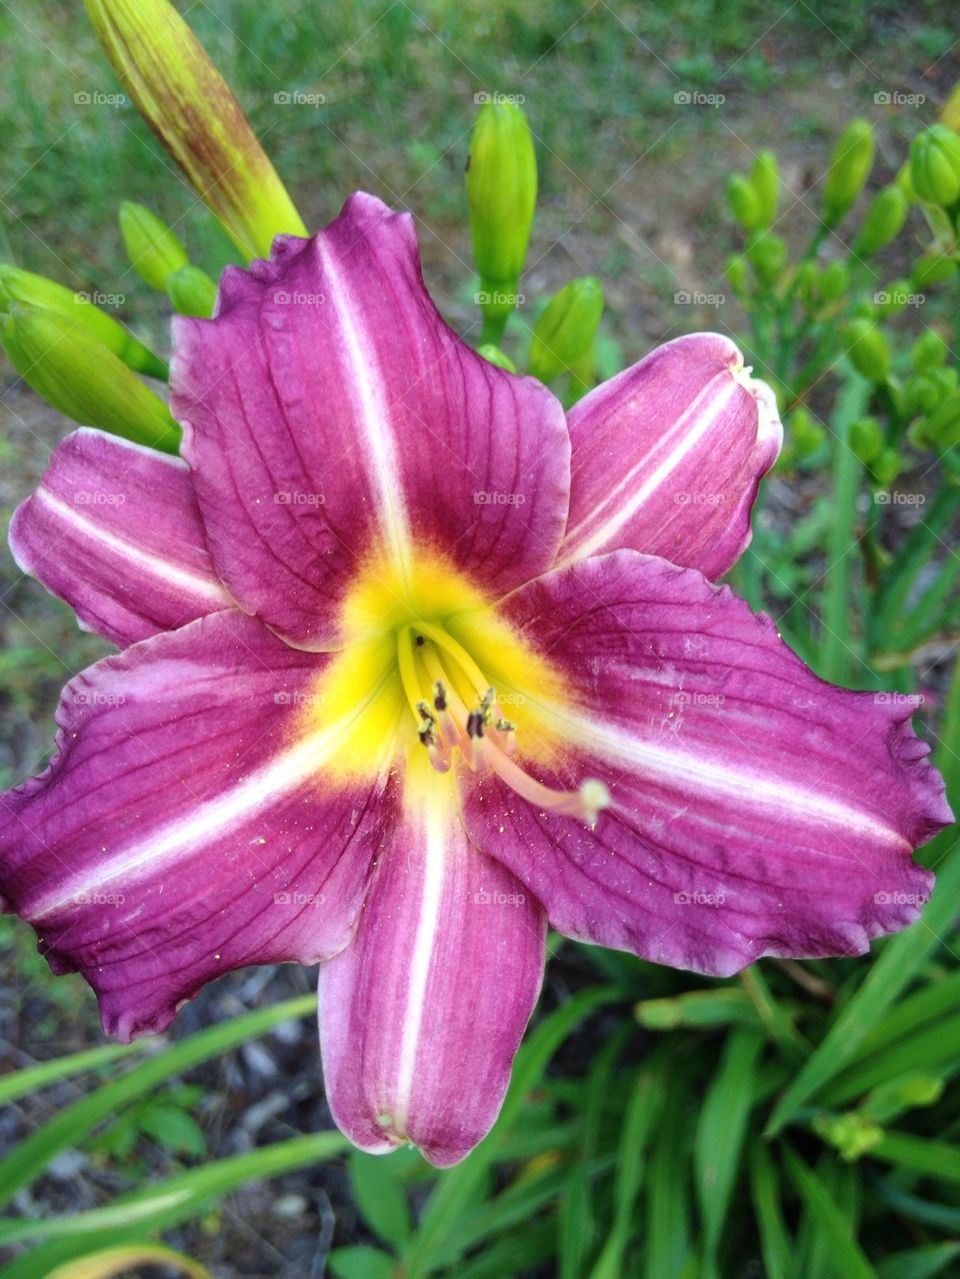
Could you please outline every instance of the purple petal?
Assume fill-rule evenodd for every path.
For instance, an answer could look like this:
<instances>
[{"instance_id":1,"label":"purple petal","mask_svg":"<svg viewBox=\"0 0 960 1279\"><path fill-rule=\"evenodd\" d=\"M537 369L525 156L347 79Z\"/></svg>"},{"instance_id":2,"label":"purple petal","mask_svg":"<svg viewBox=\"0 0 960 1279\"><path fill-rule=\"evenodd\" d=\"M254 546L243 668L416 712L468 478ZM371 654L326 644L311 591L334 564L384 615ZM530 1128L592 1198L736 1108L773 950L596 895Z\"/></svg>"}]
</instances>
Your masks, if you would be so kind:
<instances>
[{"instance_id":1,"label":"purple petal","mask_svg":"<svg viewBox=\"0 0 960 1279\"><path fill-rule=\"evenodd\" d=\"M546 907L551 924L568 935L632 951L655 962L726 976L765 954L803 956L861 953L879 933L894 931L917 919L933 878L911 860L911 851L951 820L941 780L926 758L930 749L910 731L910 708L884 695L835 689L816 678L780 641L770 618L754 616L742 601L693 572L625 550L550 574L509 597L507 615L528 641L549 656L568 681L571 707L538 707L543 721L569 742L565 764L542 778L559 789L595 776L607 785L613 800L592 829L521 803L490 776L467 791L467 826L472 841L501 860Z\"/></svg>"},{"instance_id":2,"label":"purple petal","mask_svg":"<svg viewBox=\"0 0 960 1279\"><path fill-rule=\"evenodd\" d=\"M124 1040L166 1027L180 1002L193 996L205 982L240 965L291 960L308 964L336 953L349 940L383 825L391 817L382 779L337 787L326 780L323 769L337 748L337 726L305 725L316 680L327 659L292 650L255 621L231 609L136 645L95 665L66 686L58 714L58 752L48 772L0 798L0 888L6 905L32 924L55 971L80 970L98 994L104 1029Z\"/></svg>"},{"instance_id":3,"label":"purple petal","mask_svg":"<svg viewBox=\"0 0 960 1279\"><path fill-rule=\"evenodd\" d=\"M9 543L17 565L73 606L81 623L122 647L228 607L231 601L212 568L187 466L179 460L92 429L81 429L68 436L57 448L36 492L17 509L10 524Z\"/></svg>"},{"instance_id":4,"label":"purple petal","mask_svg":"<svg viewBox=\"0 0 960 1279\"><path fill-rule=\"evenodd\" d=\"M412 221L366 195L354 195L337 220L311 240L279 236L270 262L226 271L214 320L179 319L175 323L172 402L186 429L184 453L192 465L208 540L217 570L240 605L301 647L320 648L337 642L337 607L359 563L378 557L403 581L413 545L446 557L490 594L501 594L552 565L565 523L569 476L569 438L559 402L534 379L513 377L476 355L443 323L423 285Z\"/></svg>"},{"instance_id":5,"label":"purple petal","mask_svg":"<svg viewBox=\"0 0 960 1279\"><path fill-rule=\"evenodd\" d=\"M747 375L739 349L725 337L708 333L679 338L656 349L638 363L595 389L574 407L568 418L573 448L570 511L567 533L560 554L561 563L624 547L660 556L716 579L728 570L750 542L750 514L760 480L776 460L783 434L772 391Z\"/></svg>"},{"instance_id":6,"label":"purple petal","mask_svg":"<svg viewBox=\"0 0 960 1279\"><path fill-rule=\"evenodd\" d=\"M385 848L352 945L320 969L320 1029L326 1091L336 1122L356 1145L378 1154L406 1141L416 1143L431 1162L443 1168L460 1160L486 1135L499 1113L515 1054L537 998L543 971L545 929L542 909L503 867L468 844L449 796L432 796L422 810L408 811L389 848Z\"/></svg>"}]
</instances>

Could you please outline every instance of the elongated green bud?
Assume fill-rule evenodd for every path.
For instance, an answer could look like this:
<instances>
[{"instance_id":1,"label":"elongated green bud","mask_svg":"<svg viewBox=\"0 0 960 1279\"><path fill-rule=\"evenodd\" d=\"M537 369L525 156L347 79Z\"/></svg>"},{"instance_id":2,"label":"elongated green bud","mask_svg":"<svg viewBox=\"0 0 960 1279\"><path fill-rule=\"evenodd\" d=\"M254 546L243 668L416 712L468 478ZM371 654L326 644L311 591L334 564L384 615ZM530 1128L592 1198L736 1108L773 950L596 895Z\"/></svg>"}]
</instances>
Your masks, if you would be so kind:
<instances>
[{"instance_id":1,"label":"elongated green bud","mask_svg":"<svg viewBox=\"0 0 960 1279\"><path fill-rule=\"evenodd\" d=\"M545 382L569 371L578 358L589 349L594 340L604 309L603 291L599 280L594 277L582 277L570 281L554 295L540 317L534 329L530 350L529 373Z\"/></svg>"},{"instance_id":2,"label":"elongated green bud","mask_svg":"<svg viewBox=\"0 0 960 1279\"><path fill-rule=\"evenodd\" d=\"M946 343L939 333L932 329L925 329L921 335L915 341L911 349L911 361L915 370L919 373L924 373L930 370L941 367L945 364L949 350Z\"/></svg>"},{"instance_id":3,"label":"elongated green bud","mask_svg":"<svg viewBox=\"0 0 960 1279\"><path fill-rule=\"evenodd\" d=\"M188 255L179 237L146 206L124 201L119 209L119 222L124 245L132 266L148 285L159 292L166 292L167 276L189 263Z\"/></svg>"},{"instance_id":4,"label":"elongated green bud","mask_svg":"<svg viewBox=\"0 0 960 1279\"><path fill-rule=\"evenodd\" d=\"M828 303L837 301L844 296L849 286L849 270L846 264L838 259L827 264L820 273L817 282L817 293L822 301Z\"/></svg>"},{"instance_id":5,"label":"elongated green bud","mask_svg":"<svg viewBox=\"0 0 960 1279\"><path fill-rule=\"evenodd\" d=\"M267 257L275 234L306 235L306 228L234 96L195 36L168 0L84 0L97 37L120 80L145 119L184 172L196 192L218 218L233 241L247 258Z\"/></svg>"},{"instance_id":6,"label":"elongated green bud","mask_svg":"<svg viewBox=\"0 0 960 1279\"><path fill-rule=\"evenodd\" d=\"M849 124L837 142L823 189L823 219L828 226L836 226L855 202L869 176L872 167L874 151L874 136L872 127L866 120L856 119Z\"/></svg>"},{"instance_id":7,"label":"elongated green bud","mask_svg":"<svg viewBox=\"0 0 960 1279\"><path fill-rule=\"evenodd\" d=\"M76 321L88 330L93 337L131 368L164 381L168 375L168 367L119 322L96 305L97 294L71 290L51 280L8 264L0 264L0 310L7 310L10 303L21 303L50 310Z\"/></svg>"},{"instance_id":8,"label":"elongated green bud","mask_svg":"<svg viewBox=\"0 0 960 1279\"><path fill-rule=\"evenodd\" d=\"M883 384L888 378L890 367L890 347L884 335L869 319L856 319L846 328L847 353L855 369L863 376L876 384Z\"/></svg>"},{"instance_id":9,"label":"elongated green bud","mask_svg":"<svg viewBox=\"0 0 960 1279\"><path fill-rule=\"evenodd\" d=\"M851 422L849 429L849 440L851 449L861 462L868 464L879 456L884 446L884 434L879 422L874 417L862 417Z\"/></svg>"},{"instance_id":10,"label":"elongated green bud","mask_svg":"<svg viewBox=\"0 0 960 1279\"><path fill-rule=\"evenodd\" d=\"M531 133L523 109L509 101L494 100L483 103L474 126L467 165L466 183L474 260L480 277L479 303L494 332L500 329L517 304L519 280L522 272L532 230L537 192L537 165Z\"/></svg>"},{"instance_id":11,"label":"elongated green bud","mask_svg":"<svg viewBox=\"0 0 960 1279\"><path fill-rule=\"evenodd\" d=\"M854 243L854 251L866 258L886 247L899 233L903 226L908 210L908 203L901 189L895 185L890 185L878 192L870 204L863 223Z\"/></svg>"},{"instance_id":12,"label":"elongated green bud","mask_svg":"<svg viewBox=\"0 0 960 1279\"><path fill-rule=\"evenodd\" d=\"M902 468L903 460L898 450L892 447L885 447L873 461L870 467L874 479L881 488L886 488L895 480Z\"/></svg>"},{"instance_id":13,"label":"elongated green bud","mask_svg":"<svg viewBox=\"0 0 960 1279\"><path fill-rule=\"evenodd\" d=\"M95 339L83 324L54 311L13 303L4 319L0 333L5 351L22 378L52 406L81 424L93 426L136 442L176 454L181 432L163 401L147 388L114 353Z\"/></svg>"},{"instance_id":14,"label":"elongated green bud","mask_svg":"<svg viewBox=\"0 0 960 1279\"><path fill-rule=\"evenodd\" d=\"M745 261L739 254L728 258L726 264L725 275L735 295L742 300L747 296L748 288L748 276Z\"/></svg>"},{"instance_id":15,"label":"elongated green bud","mask_svg":"<svg viewBox=\"0 0 960 1279\"><path fill-rule=\"evenodd\" d=\"M954 393L942 401L938 406L922 423L923 434L933 446L943 449L954 448L960 443L960 393Z\"/></svg>"},{"instance_id":16,"label":"elongated green bud","mask_svg":"<svg viewBox=\"0 0 960 1279\"><path fill-rule=\"evenodd\" d=\"M492 344L482 344L476 348L478 354L492 364L509 372L516 374L518 369L512 359L498 347Z\"/></svg>"},{"instance_id":17,"label":"elongated green bud","mask_svg":"<svg viewBox=\"0 0 960 1279\"><path fill-rule=\"evenodd\" d=\"M762 207L760 198L751 180L739 174L732 174L728 180L727 187L727 200L734 217L745 230L751 231L759 228L762 223Z\"/></svg>"},{"instance_id":18,"label":"elongated green bud","mask_svg":"<svg viewBox=\"0 0 960 1279\"><path fill-rule=\"evenodd\" d=\"M201 269L188 263L167 277L167 293L174 308L179 314L204 318L212 317L217 295L217 286L213 279Z\"/></svg>"},{"instance_id":19,"label":"elongated green bud","mask_svg":"<svg viewBox=\"0 0 960 1279\"><path fill-rule=\"evenodd\" d=\"M768 228L773 222L776 216L779 196L779 177L778 162L775 153L769 150L763 150L758 152L751 170L750 180L758 203L760 220L759 225L763 228Z\"/></svg>"},{"instance_id":20,"label":"elongated green bud","mask_svg":"<svg viewBox=\"0 0 960 1279\"><path fill-rule=\"evenodd\" d=\"M766 284L772 284L777 280L786 266L788 252L786 243L780 236L766 231L747 248L747 256L753 265L759 278Z\"/></svg>"},{"instance_id":21,"label":"elongated green bud","mask_svg":"<svg viewBox=\"0 0 960 1279\"><path fill-rule=\"evenodd\" d=\"M944 124L936 124L915 136L910 145L910 173L912 186L918 198L932 204L946 206L953 204L960 196L960 137Z\"/></svg>"}]
</instances>

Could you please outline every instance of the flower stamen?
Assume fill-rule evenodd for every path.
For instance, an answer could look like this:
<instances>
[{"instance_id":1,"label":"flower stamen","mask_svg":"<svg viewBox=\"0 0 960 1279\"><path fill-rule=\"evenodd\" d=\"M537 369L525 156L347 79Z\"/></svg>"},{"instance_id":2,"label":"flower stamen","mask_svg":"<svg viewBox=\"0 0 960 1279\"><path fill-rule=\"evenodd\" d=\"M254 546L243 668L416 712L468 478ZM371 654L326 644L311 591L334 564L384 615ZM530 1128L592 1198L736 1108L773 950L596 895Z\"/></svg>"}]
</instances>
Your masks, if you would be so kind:
<instances>
[{"instance_id":1,"label":"flower stamen","mask_svg":"<svg viewBox=\"0 0 960 1279\"><path fill-rule=\"evenodd\" d=\"M470 769L487 768L496 773L513 791L533 805L557 815L575 817L593 826L600 811L611 803L607 787L597 779L586 779L577 790L557 791L536 780L511 757L516 751L516 726L502 715L495 691L467 651L439 627L425 622L399 628L397 635L398 668L405 695L416 718L418 737L428 753L431 765L440 773L450 770L453 749L459 747ZM469 710L471 696L462 697L464 683L473 687L477 699ZM424 696L424 674L431 682L430 697Z\"/></svg>"}]
</instances>

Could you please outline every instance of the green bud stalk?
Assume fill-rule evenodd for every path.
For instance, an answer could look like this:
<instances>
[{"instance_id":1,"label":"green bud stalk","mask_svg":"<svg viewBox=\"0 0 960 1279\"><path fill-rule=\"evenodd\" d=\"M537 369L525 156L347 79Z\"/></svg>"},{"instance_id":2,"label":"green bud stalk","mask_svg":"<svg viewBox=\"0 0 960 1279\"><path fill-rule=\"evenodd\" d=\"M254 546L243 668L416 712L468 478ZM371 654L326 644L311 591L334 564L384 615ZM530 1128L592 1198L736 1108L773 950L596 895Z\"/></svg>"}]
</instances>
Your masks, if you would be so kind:
<instances>
[{"instance_id":1,"label":"green bud stalk","mask_svg":"<svg viewBox=\"0 0 960 1279\"><path fill-rule=\"evenodd\" d=\"M145 119L246 258L267 257L274 236L281 233L306 235L306 228L234 96L195 36L168 0L84 0L97 37L120 80Z\"/></svg>"},{"instance_id":2,"label":"green bud stalk","mask_svg":"<svg viewBox=\"0 0 960 1279\"><path fill-rule=\"evenodd\" d=\"M209 319L213 313L217 295L217 286L213 279L201 269L191 264L187 264L169 275L166 283L167 293L174 308L179 314Z\"/></svg>"},{"instance_id":3,"label":"green bud stalk","mask_svg":"<svg viewBox=\"0 0 960 1279\"><path fill-rule=\"evenodd\" d=\"M509 102L488 101L481 108L473 129L467 165L466 183L474 261L480 277L478 300L484 315L484 340L499 341L507 320L517 305L519 284L531 236L537 193L537 165L531 133L522 108Z\"/></svg>"},{"instance_id":4,"label":"green bud stalk","mask_svg":"<svg viewBox=\"0 0 960 1279\"><path fill-rule=\"evenodd\" d=\"M874 138L872 126L866 120L858 119L851 122L844 131L836 144L823 189L823 221L830 227L836 226L854 204L869 176L872 167L874 152Z\"/></svg>"},{"instance_id":5,"label":"green bud stalk","mask_svg":"<svg viewBox=\"0 0 960 1279\"><path fill-rule=\"evenodd\" d=\"M564 373L568 373L579 358L591 348L603 314L604 302L602 287L599 280L594 277L582 277L570 281L553 296L534 327L530 351L529 372L543 382L548 382Z\"/></svg>"},{"instance_id":6,"label":"green bud stalk","mask_svg":"<svg viewBox=\"0 0 960 1279\"><path fill-rule=\"evenodd\" d=\"M11 303L19 303L52 311L79 323L100 343L120 359L130 368L160 380L168 378L168 367L118 321L95 305L88 294L71 290L51 280L8 264L0 264L0 311L6 311Z\"/></svg>"},{"instance_id":7,"label":"green bud stalk","mask_svg":"<svg viewBox=\"0 0 960 1279\"><path fill-rule=\"evenodd\" d=\"M8 357L24 380L56 409L79 423L96 427L144 445L173 453L177 453L181 432L162 399L148 389L114 353L99 342L82 323L54 311L13 303L3 321L0 338Z\"/></svg>"},{"instance_id":8,"label":"green bud stalk","mask_svg":"<svg viewBox=\"0 0 960 1279\"><path fill-rule=\"evenodd\" d=\"M166 292L167 276L189 264L189 258L179 236L145 206L129 202L122 202L119 212L119 224L124 245L132 266L148 285L159 292Z\"/></svg>"}]
</instances>

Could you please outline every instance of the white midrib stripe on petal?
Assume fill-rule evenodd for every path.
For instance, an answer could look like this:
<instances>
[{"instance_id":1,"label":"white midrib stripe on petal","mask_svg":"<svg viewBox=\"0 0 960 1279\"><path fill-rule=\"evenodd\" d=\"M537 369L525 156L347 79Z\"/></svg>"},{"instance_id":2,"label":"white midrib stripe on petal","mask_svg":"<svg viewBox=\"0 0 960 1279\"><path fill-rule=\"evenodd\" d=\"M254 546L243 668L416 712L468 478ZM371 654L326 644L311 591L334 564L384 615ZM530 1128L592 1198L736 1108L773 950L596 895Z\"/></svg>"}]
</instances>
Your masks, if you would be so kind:
<instances>
[{"instance_id":1,"label":"white midrib stripe on petal","mask_svg":"<svg viewBox=\"0 0 960 1279\"><path fill-rule=\"evenodd\" d=\"M426 804L422 814L423 868L422 889L413 948L409 958L406 1006L401 1022L403 1028L398 1059L394 1116L397 1133L403 1133L408 1118L410 1101L413 1092L429 978L437 941L444 896L444 873L447 862L449 835L449 815L436 805Z\"/></svg>"},{"instance_id":2,"label":"white midrib stripe on petal","mask_svg":"<svg viewBox=\"0 0 960 1279\"><path fill-rule=\"evenodd\" d=\"M312 776L333 756L347 727L355 721L355 714L322 731L302 740L229 790L213 799L198 803L188 816L176 819L146 839L132 845L97 865L91 874L77 876L59 889L56 900L42 899L22 912L33 923L81 900L81 895L92 896L103 886L147 870L166 869L180 861L195 856L204 843L222 835L260 809L268 810L285 794Z\"/></svg>"},{"instance_id":3,"label":"white midrib stripe on petal","mask_svg":"<svg viewBox=\"0 0 960 1279\"><path fill-rule=\"evenodd\" d=\"M727 387L718 393L714 379L705 387L671 429L636 463L622 480L607 493L602 503L568 532L565 542L566 554L561 557L561 563L588 556L610 543L641 506L670 476L713 426L731 400L742 388L729 371L718 375L729 380ZM638 473L649 466L652 458L662 451L677 435L680 439L631 496L615 509L614 513L583 541L581 536L598 520L600 509L616 504ZM714 397L708 412L701 412L703 400ZM700 416L693 430L688 429L688 424L700 412Z\"/></svg>"},{"instance_id":4,"label":"white midrib stripe on petal","mask_svg":"<svg viewBox=\"0 0 960 1279\"><path fill-rule=\"evenodd\" d=\"M224 588L215 580L197 575L152 553L147 553L83 515L46 489L40 486L31 500L38 503L58 520L69 526L71 530L115 553L136 566L138 570L165 583L171 583L217 607L228 607L232 602Z\"/></svg>"},{"instance_id":5,"label":"white midrib stripe on petal","mask_svg":"<svg viewBox=\"0 0 960 1279\"><path fill-rule=\"evenodd\" d=\"M816 791L793 785L784 779L765 777L755 772L742 770L654 742L641 740L607 724L599 725L595 719L556 706L541 704L567 738L580 748L600 754L615 765L634 767L643 774L688 788L693 797L697 791L706 791L739 801L747 808L759 808L771 814L771 818L795 815L812 822L840 828L849 834L867 836L910 851L913 847L899 832L883 824L870 815ZM612 780L611 788L616 804L616 782Z\"/></svg>"},{"instance_id":6,"label":"white midrib stripe on petal","mask_svg":"<svg viewBox=\"0 0 960 1279\"><path fill-rule=\"evenodd\" d=\"M361 432L361 440L368 463L366 470L375 485L378 497L377 508L387 548L394 563L403 578L408 576L411 565L410 532L406 509L401 496L401 468L389 411L389 393L378 373L374 361L364 351L376 351L375 345L365 333L360 320L360 309L351 296L347 284L340 275L335 257L324 249L321 236L315 241L316 251L322 262L324 284L329 294L327 300L337 312L336 326L343 340L348 367L343 374L343 380L356 404Z\"/></svg>"}]
</instances>

